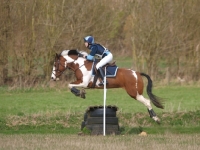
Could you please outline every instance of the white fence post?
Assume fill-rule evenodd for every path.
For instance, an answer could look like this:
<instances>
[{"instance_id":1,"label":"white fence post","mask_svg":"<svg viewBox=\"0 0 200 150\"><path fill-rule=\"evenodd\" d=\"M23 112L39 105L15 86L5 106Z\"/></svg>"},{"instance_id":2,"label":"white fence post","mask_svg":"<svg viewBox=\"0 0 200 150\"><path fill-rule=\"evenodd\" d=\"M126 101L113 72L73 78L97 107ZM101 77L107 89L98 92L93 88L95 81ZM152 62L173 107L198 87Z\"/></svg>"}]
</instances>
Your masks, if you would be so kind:
<instances>
[{"instance_id":1,"label":"white fence post","mask_svg":"<svg viewBox=\"0 0 200 150\"><path fill-rule=\"evenodd\" d=\"M106 68L105 66L105 70L104 83L104 109L103 122L103 134L105 137L106 133L106 91L107 93L106 84Z\"/></svg>"}]
</instances>

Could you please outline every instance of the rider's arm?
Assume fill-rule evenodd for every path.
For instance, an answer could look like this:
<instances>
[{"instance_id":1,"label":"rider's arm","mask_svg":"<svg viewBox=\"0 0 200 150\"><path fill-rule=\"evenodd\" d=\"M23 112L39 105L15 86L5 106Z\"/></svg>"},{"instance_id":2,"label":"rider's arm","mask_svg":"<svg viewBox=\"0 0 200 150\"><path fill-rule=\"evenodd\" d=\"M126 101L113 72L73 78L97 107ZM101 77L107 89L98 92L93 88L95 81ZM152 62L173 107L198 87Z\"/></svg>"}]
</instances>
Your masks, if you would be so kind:
<instances>
[{"instance_id":1,"label":"rider's arm","mask_svg":"<svg viewBox=\"0 0 200 150\"><path fill-rule=\"evenodd\" d=\"M85 59L92 61L97 51L97 46L93 46L93 44L90 49L91 51L89 55L85 57L87 58Z\"/></svg>"}]
</instances>

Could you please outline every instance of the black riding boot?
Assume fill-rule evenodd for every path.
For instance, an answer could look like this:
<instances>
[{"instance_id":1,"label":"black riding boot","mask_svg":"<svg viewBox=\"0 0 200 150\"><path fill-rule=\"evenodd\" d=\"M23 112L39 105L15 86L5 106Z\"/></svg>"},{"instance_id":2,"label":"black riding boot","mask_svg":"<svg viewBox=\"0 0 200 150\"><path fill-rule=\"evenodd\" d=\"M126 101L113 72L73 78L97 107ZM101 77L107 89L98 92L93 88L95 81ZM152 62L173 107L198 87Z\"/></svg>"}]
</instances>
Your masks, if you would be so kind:
<instances>
[{"instance_id":1,"label":"black riding boot","mask_svg":"<svg viewBox=\"0 0 200 150\"><path fill-rule=\"evenodd\" d=\"M104 84L104 79L105 75L103 69L101 67L97 70L99 70L100 76L102 80L102 81L99 85L99 86L103 86ZM106 84L108 84L107 80L106 79Z\"/></svg>"}]
</instances>

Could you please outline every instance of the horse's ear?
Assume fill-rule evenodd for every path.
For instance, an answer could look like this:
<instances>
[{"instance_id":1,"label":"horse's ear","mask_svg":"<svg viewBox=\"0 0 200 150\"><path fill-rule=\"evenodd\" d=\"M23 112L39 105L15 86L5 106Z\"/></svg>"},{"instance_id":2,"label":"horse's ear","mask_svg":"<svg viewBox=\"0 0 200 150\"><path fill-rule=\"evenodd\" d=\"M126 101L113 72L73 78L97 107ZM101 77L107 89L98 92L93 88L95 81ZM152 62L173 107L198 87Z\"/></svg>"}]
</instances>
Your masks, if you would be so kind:
<instances>
[{"instance_id":1,"label":"horse's ear","mask_svg":"<svg viewBox=\"0 0 200 150\"><path fill-rule=\"evenodd\" d=\"M59 60L59 55L56 53L55 58L55 62L58 58Z\"/></svg>"}]
</instances>

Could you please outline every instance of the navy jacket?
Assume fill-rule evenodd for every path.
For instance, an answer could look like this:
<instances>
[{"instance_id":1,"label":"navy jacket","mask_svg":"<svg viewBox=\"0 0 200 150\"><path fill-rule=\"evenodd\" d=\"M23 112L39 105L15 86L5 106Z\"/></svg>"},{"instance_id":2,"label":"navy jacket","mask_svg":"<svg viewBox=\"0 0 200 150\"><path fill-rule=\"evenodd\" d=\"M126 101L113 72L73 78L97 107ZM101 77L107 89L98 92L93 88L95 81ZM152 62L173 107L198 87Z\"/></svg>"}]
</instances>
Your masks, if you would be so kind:
<instances>
[{"instance_id":1,"label":"navy jacket","mask_svg":"<svg viewBox=\"0 0 200 150\"><path fill-rule=\"evenodd\" d=\"M89 48L91 51L90 53L87 57L88 60L93 60L94 56L97 55L103 58L104 57L109 53L110 53L108 49L103 46L99 44L93 43L95 44L91 44L90 43Z\"/></svg>"}]
</instances>

